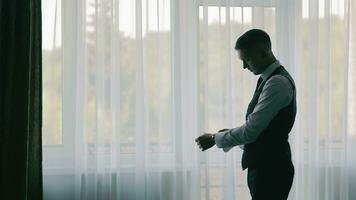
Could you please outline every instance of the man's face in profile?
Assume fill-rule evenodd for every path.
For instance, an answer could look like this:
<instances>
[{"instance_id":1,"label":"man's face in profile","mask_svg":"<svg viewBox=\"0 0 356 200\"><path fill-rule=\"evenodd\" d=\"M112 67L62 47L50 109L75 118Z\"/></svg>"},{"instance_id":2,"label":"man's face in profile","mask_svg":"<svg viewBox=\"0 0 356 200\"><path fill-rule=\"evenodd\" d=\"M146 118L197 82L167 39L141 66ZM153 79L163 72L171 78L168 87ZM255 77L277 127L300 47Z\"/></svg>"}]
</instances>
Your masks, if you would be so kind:
<instances>
[{"instance_id":1,"label":"man's face in profile","mask_svg":"<svg viewBox=\"0 0 356 200\"><path fill-rule=\"evenodd\" d=\"M259 59L256 53L248 52L244 50L238 49L237 52L238 52L238 56L241 60L243 63L243 67L244 69L248 69L250 71L254 74L257 75L263 72L264 69L260 69L262 68L260 62L259 64Z\"/></svg>"}]
</instances>

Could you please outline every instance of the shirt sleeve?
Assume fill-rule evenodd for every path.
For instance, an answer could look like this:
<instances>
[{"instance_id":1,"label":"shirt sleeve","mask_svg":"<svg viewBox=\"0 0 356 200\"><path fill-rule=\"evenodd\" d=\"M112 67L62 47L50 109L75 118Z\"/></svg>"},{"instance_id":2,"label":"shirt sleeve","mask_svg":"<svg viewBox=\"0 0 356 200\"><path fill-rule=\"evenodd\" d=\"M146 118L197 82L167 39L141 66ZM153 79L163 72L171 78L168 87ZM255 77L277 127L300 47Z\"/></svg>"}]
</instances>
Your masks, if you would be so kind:
<instances>
[{"instance_id":1,"label":"shirt sleeve","mask_svg":"<svg viewBox=\"0 0 356 200\"><path fill-rule=\"evenodd\" d=\"M285 76L277 75L270 78L265 84L259 97L258 102L255 107L252 113L248 115L246 122L241 126L234 128L228 130L223 132L217 133L215 137L215 142L218 148L222 148L226 152L236 145L248 144L256 141L260 134L268 125L278 112L289 104L293 98L294 95L293 88L289 80Z\"/></svg>"}]
</instances>

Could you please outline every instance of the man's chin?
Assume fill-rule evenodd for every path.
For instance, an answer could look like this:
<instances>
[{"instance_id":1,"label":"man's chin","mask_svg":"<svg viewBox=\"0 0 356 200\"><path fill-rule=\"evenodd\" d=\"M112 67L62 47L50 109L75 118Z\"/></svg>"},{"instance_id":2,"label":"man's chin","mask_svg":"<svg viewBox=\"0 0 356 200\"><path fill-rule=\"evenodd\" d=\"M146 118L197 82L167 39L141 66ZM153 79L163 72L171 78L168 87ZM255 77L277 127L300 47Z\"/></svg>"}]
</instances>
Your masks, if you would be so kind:
<instances>
[{"instance_id":1,"label":"man's chin","mask_svg":"<svg viewBox=\"0 0 356 200\"><path fill-rule=\"evenodd\" d=\"M253 73L255 75L261 74L253 70L249 69L249 71Z\"/></svg>"}]
</instances>

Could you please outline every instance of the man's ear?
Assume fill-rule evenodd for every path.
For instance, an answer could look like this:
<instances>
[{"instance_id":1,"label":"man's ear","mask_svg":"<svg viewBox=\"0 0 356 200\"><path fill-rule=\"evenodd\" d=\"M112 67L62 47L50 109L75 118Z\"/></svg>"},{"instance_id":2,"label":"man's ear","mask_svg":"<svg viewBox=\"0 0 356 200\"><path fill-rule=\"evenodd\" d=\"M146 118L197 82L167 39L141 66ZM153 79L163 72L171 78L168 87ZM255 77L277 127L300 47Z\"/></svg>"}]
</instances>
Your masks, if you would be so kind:
<instances>
[{"instance_id":1,"label":"man's ear","mask_svg":"<svg viewBox=\"0 0 356 200\"><path fill-rule=\"evenodd\" d=\"M260 52L261 58L268 58L269 57L269 53L265 51L262 51Z\"/></svg>"}]
</instances>

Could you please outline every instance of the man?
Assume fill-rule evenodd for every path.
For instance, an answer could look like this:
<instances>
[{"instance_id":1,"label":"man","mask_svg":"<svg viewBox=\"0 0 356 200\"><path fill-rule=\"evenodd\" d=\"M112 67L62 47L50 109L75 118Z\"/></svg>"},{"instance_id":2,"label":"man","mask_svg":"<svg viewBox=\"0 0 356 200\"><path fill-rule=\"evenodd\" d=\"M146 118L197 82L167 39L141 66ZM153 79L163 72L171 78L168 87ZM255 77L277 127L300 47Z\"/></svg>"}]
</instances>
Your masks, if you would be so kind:
<instances>
[{"instance_id":1,"label":"man","mask_svg":"<svg viewBox=\"0 0 356 200\"><path fill-rule=\"evenodd\" d=\"M253 200L286 200L292 185L294 174L294 167L292 163L290 146L288 142L288 136L293 126L296 114L296 89L293 79L285 69L276 59L271 49L271 43L270 38L266 32L256 29L252 29L243 34L236 42L235 49L243 63L243 68L247 69L256 75L260 75L255 92L247 110L245 123L241 126L230 129L223 129L215 134L206 133L197 138L196 141L200 148L204 151L210 148L216 144L218 148L223 148L224 153L228 151L233 147L239 145L243 145L242 167L244 171L248 167L247 183Z\"/></svg>"}]
</instances>

